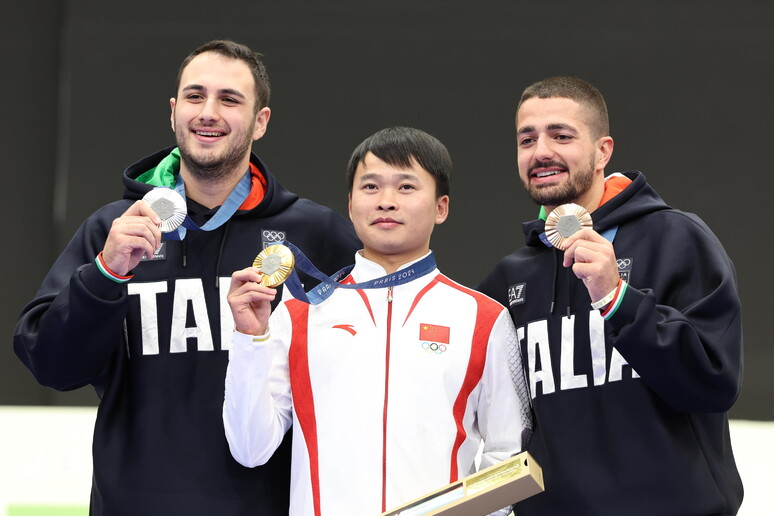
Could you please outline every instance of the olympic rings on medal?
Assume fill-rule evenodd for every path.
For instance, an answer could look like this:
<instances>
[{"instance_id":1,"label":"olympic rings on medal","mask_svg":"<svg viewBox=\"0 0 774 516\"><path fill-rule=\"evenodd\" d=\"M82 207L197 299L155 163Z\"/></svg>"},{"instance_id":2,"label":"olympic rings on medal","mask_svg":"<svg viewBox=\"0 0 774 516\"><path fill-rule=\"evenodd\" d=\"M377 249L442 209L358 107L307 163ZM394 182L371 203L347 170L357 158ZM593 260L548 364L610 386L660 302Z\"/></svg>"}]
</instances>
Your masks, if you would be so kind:
<instances>
[{"instance_id":1,"label":"olympic rings on medal","mask_svg":"<svg viewBox=\"0 0 774 516\"><path fill-rule=\"evenodd\" d=\"M441 354L447 350L447 344L440 344L433 342L422 342L422 348L426 351L430 353Z\"/></svg>"}]
</instances>

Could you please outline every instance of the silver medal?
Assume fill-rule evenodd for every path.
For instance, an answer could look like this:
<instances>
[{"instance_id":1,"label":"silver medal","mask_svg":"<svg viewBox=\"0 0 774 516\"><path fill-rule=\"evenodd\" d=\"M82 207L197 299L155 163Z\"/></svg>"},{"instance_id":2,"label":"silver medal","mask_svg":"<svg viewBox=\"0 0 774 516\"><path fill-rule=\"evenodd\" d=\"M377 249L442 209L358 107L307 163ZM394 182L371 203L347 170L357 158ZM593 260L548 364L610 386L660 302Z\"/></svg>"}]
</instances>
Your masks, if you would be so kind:
<instances>
[{"instance_id":1,"label":"silver medal","mask_svg":"<svg viewBox=\"0 0 774 516\"><path fill-rule=\"evenodd\" d=\"M176 191L170 188L158 187L146 193L142 200L148 204L161 220L160 230L165 233L175 231L185 220L187 213L187 208L184 198Z\"/></svg>"}]
</instances>

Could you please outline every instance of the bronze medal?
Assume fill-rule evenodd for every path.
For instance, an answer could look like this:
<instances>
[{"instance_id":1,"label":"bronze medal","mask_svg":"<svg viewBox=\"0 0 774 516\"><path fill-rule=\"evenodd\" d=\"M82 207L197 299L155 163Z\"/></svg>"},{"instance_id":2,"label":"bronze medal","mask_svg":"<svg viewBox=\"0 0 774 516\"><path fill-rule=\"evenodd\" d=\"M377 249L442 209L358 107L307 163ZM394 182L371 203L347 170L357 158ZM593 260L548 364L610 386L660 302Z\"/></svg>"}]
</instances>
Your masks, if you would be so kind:
<instances>
[{"instance_id":1,"label":"bronze medal","mask_svg":"<svg viewBox=\"0 0 774 516\"><path fill-rule=\"evenodd\" d=\"M593 222L591 217L586 209L576 204L571 203L558 206L547 216L545 223L545 235L549 242L556 248L563 250L566 239L584 227L593 227Z\"/></svg>"}]
</instances>

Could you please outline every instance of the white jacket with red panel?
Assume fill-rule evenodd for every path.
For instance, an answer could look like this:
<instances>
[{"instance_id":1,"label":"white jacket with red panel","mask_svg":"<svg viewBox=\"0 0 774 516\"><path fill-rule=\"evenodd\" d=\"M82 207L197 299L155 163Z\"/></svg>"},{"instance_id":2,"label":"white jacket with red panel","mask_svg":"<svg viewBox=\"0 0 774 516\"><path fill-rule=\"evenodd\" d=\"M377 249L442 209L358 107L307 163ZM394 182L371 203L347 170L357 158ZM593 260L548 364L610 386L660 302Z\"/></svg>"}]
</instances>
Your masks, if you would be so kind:
<instances>
[{"instance_id":1,"label":"white jacket with red panel","mask_svg":"<svg viewBox=\"0 0 774 516\"><path fill-rule=\"evenodd\" d=\"M492 299L455 283L435 270L406 284L389 288L356 290L338 289L320 305L311 305L292 299L280 305L271 316L269 337L261 339L235 332L226 379L224 425L233 457L249 468L267 462L286 432L294 424L290 515L377 515L472 473L480 441L484 441L481 469L505 459L522 450L522 433L530 427L528 399L513 323L506 309ZM363 282L385 275L384 268L358 255L348 282Z\"/></svg>"}]
</instances>

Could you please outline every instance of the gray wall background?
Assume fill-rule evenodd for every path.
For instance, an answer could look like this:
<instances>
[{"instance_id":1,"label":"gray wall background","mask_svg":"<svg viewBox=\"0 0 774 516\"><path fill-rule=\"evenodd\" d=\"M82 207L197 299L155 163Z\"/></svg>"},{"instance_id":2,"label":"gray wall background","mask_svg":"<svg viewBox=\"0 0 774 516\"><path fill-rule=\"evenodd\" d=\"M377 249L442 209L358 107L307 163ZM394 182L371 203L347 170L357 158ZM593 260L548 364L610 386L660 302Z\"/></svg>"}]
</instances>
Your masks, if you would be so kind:
<instances>
[{"instance_id":1,"label":"gray wall background","mask_svg":"<svg viewBox=\"0 0 774 516\"><path fill-rule=\"evenodd\" d=\"M5 285L0 319L7 345L0 347L0 404L91 405L98 401L89 388L63 394L39 387L12 352L11 336L17 315L82 220L97 207L122 195L121 170L137 159L173 142L168 120L177 67L188 52L208 39L234 38L264 53L273 87L269 132L254 147L289 189L346 213L345 164L354 146L374 131L390 125L413 125L434 134L448 146L455 162L450 219L435 232L433 245L441 268L454 279L473 286L501 257L523 244L520 222L534 217L537 210L521 189L516 172L513 118L518 96L525 85L551 75L572 74L588 79L606 94L616 146L608 172L639 168L670 205L699 214L718 235L736 264L745 314L745 377L742 395L730 414L736 418L774 420L770 394L774 389L774 364L766 322L774 288L768 263L771 230L772 143L767 139L774 114L774 3L767 1L660 1L639 2L554 0L550 2L433 0L234 1L229 2L37 0L2 5L2 81L3 228L6 235L1 259Z\"/></svg>"}]
</instances>

